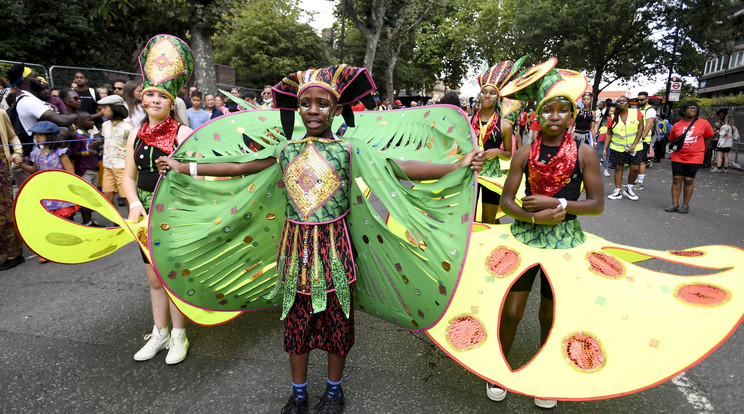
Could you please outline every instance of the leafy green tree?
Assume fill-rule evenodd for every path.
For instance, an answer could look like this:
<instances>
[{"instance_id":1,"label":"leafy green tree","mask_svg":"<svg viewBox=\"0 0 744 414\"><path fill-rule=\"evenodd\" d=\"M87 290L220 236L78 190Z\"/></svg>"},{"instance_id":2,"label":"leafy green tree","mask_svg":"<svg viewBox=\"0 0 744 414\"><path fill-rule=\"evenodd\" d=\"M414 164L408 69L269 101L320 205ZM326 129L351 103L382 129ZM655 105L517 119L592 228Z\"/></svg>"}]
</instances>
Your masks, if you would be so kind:
<instances>
[{"instance_id":1,"label":"leafy green tree","mask_svg":"<svg viewBox=\"0 0 744 414\"><path fill-rule=\"evenodd\" d=\"M91 27L83 16L85 11L84 7L77 2L64 2L49 0L26 0L22 1L0 0L0 8L3 12L3 29L0 38L0 47L1 55L4 60L9 60L41 64L48 67L55 64L72 66L79 65L81 61L89 61L90 44L95 38L95 29ZM100 63L99 59L91 63Z\"/></svg>"},{"instance_id":2,"label":"leafy green tree","mask_svg":"<svg viewBox=\"0 0 744 414\"><path fill-rule=\"evenodd\" d=\"M356 26L359 31L366 39L366 47L364 59L364 66L370 73L374 73L373 70L378 44L382 35L385 31L384 27L387 11L394 2L391 0L341 0L346 9L346 15Z\"/></svg>"},{"instance_id":3,"label":"leafy green tree","mask_svg":"<svg viewBox=\"0 0 744 414\"><path fill-rule=\"evenodd\" d=\"M86 0L89 20L99 31L102 45L94 49L106 54L112 61L112 65L120 65L125 62L136 67L136 58L148 39L157 33L168 33L182 38L188 42L194 53L195 68L194 73L195 84L203 91L216 91L216 85L211 37L217 24L223 19L229 16L237 2L232 0L152 0L144 2L113 0Z\"/></svg>"},{"instance_id":4,"label":"leafy green tree","mask_svg":"<svg viewBox=\"0 0 744 414\"><path fill-rule=\"evenodd\" d=\"M724 43L730 31L714 28L715 22L723 19L731 2L727 0L687 0L676 2L666 2L662 0L614 0L610 3L591 0L574 0L570 4L556 0L533 0L528 7L520 7L521 0L503 0L499 2L483 2L483 10L477 21L477 43L480 49L479 58L486 60L514 59L529 53L533 63L555 56L559 58L559 66L586 72L593 81L593 90L596 95L606 86L618 80L627 81L642 75L652 75L665 72L672 52L669 40L677 27L680 40L677 51L684 55L678 66L681 74L686 75L701 67L704 59L705 48ZM652 34L664 35L661 40L656 39ZM685 9L678 13L677 8Z\"/></svg>"},{"instance_id":5,"label":"leafy green tree","mask_svg":"<svg viewBox=\"0 0 744 414\"><path fill-rule=\"evenodd\" d=\"M216 62L235 67L238 84L260 88L267 84L273 85L288 73L312 67L322 67L330 64L330 59L325 50L325 43L309 24L299 23L302 13L296 1L279 3L268 0L254 0L245 5L233 19L221 25L214 38Z\"/></svg>"}]
</instances>

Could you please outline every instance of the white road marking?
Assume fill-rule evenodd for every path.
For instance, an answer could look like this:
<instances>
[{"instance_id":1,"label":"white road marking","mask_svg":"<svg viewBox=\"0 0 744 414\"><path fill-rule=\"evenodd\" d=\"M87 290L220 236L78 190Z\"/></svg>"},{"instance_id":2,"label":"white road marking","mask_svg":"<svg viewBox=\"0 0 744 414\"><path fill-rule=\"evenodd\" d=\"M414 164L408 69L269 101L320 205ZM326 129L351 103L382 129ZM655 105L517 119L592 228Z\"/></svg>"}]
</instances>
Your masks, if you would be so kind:
<instances>
[{"instance_id":1,"label":"white road marking","mask_svg":"<svg viewBox=\"0 0 744 414\"><path fill-rule=\"evenodd\" d=\"M708 399L701 394L690 379L686 377L684 372L671 379L672 382L685 397L690 405L695 409L702 413L711 413L715 412L714 408Z\"/></svg>"}]
</instances>

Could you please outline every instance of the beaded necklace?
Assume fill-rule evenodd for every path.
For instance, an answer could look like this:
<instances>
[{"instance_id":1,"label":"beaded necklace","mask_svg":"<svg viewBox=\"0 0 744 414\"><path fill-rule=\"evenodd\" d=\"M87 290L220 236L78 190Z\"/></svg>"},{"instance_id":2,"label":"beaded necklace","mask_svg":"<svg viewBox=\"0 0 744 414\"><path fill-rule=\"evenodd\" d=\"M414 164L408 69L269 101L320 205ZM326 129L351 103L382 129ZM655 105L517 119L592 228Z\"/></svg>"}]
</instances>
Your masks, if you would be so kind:
<instances>
[{"instance_id":1,"label":"beaded necklace","mask_svg":"<svg viewBox=\"0 0 744 414\"><path fill-rule=\"evenodd\" d=\"M485 141L490 138L493 131L496 127L497 122L499 118L498 115L498 110L494 111L493 115L489 119L484 128L481 126L480 117L481 112L480 109L473 119L472 124L474 131L478 137L478 147L483 148Z\"/></svg>"}]
</instances>

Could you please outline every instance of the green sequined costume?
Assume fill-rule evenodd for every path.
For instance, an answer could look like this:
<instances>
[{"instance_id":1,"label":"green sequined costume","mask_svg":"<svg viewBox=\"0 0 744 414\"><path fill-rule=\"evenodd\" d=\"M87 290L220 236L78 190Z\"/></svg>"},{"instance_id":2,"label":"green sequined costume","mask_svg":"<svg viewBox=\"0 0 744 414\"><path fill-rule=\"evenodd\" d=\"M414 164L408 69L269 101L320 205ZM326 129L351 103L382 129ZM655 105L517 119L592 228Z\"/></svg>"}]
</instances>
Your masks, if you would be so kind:
<instances>
[{"instance_id":1,"label":"green sequined costume","mask_svg":"<svg viewBox=\"0 0 744 414\"><path fill-rule=\"evenodd\" d=\"M207 179L169 172L160 182L153 198L150 220L150 239L154 265L167 288L176 296L197 307L221 311L244 311L284 305L286 314L292 292L310 289L314 311L323 309L323 293L334 288L343 306L344 296L339 287L355 280L352 273L334 263L332 250L327 252L331 265L300 258L292 258L293 247L303 248L304 228L289 233L282 228L302 222L324 223L346 213L347 233L353 245L356 277L352 301L356 308L408 329L423 330L437 322L449 304L460 277L470 235L475 201L475 173L468 168L460 168L435 181L416 183L415 187L397 177L406 177L392 158L437 163L455 163L473 147L473 136L465 114L451 107L430 106L408 110L356 113L356 126L348 128L342 140L331 143L292 141L289 145L282 135L278 110L247 111L223 117L199 128L173 155L182 162L239 162L275 156L280 162L256 174L228 179ZM320 185L302 166L291 177L311 180L287 184L292 159L322 145L343 146L344 151L320 149L312 162L333 164L344 189L327 200L330 174ZM291 200L306 200L300 193L320 198L306 205L291 204ZM308 257L312 260L314 233L308 233ZM293 134L302 137L302 125L297 115ZM340 154L349 154L349 169L344 168ZM285 295L271 295L278 287L288 286ZM321 229L329 226L318 225L318 238L331 237ZM282 239L287 234L297 234L298 241ZM315 270L325 275L313 284ZM311 179L321 188L316 193ZM338 243L343 234L333 234ZM341 126L338 118L334 131Z\"/></svg>"}]
</instances>

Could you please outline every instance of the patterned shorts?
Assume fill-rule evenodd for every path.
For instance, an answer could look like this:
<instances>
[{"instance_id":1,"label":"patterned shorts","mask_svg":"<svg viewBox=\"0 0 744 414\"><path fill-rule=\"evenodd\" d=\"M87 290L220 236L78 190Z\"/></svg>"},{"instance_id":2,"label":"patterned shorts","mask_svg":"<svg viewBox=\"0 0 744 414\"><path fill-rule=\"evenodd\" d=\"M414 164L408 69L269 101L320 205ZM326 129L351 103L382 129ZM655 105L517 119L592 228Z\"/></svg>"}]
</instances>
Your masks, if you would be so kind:
<instances>
[{"instance_id":1,"label":"patterned shorts","mask_svg":"<svg viewBox=\"0 0 744 414\"><path fill-rule=\"evenodd\" d=\"M638 151L633 155L625 151L618 151L610 149L609 159L611 165L639 165L642 161L643 155L643 151Z\"/></svg>"},{"instance_id":2,"label":"patterned shorts","mask_svg":"<svg viewBox=\"0 0 744 414\"><path fill-rule=\"evenodd\" d=\"M334 292L328 292L326 311L312 314L312 304L310 295L297 294L293 305L285 319L284 348L285 352L294 355L304 354L314 349L320 349L341 356L346 356L354 343L354 314L353 303L350 312L349 318L347 319ZM352 290L351 284L348 289ZM351 297L353 302L353 291Z\"/></svg>"}]
</instances>

